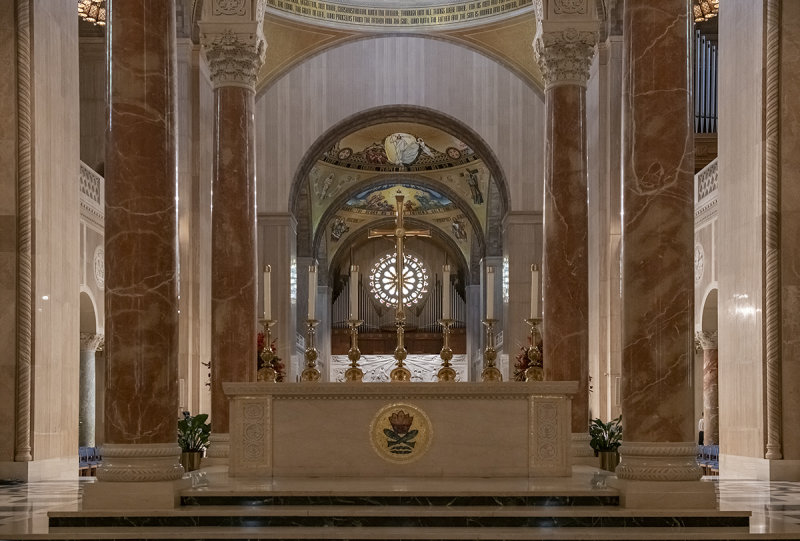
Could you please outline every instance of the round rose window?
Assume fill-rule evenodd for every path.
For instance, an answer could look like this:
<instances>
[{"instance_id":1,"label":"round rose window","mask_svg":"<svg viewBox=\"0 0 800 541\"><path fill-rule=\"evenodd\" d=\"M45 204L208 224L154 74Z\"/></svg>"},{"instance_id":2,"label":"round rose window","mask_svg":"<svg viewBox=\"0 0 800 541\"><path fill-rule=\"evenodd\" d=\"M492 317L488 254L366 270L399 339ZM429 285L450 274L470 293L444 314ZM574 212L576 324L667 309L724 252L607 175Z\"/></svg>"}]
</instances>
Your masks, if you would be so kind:
<instances>
[{"instance_id":1,"label":"round rose window","mask_svg":"<svg viewBox=\"0 0 800 541\"><path fill-rule=\"evenodd\" d=\"M388 253L380 258L372 267L369 276L371 292L380 303L388 307L397 306L398 298L397 291L398 283L396 269L396 254ZM428 272L420 258L406 252L404 256L403 283L403 306L411 306L420 302L427 290L429 278Z\"/></svg>"}]
</instances>

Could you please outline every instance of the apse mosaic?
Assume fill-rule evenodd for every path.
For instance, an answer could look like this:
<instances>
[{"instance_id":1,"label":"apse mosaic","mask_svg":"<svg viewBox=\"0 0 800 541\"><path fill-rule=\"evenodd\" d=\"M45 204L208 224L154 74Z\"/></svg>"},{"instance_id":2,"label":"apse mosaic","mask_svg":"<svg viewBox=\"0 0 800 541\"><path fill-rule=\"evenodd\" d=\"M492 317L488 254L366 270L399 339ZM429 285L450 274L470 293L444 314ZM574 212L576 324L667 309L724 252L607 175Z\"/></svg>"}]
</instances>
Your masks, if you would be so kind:
<instances>
[{"instance_id":1,"label":"apse mosaic","mask_svg":"<svg viewBox=\"0 0 800 541\"><path fill-rule=\"evenodd\" d=\"M324 154L321 161L341 167L357 170L386 171L427 171L445 169L461 166L479 159L465 143L441 130L425 125L410 123L388 123L361 129L343 138Z\"/></svg>"}]
</instances>

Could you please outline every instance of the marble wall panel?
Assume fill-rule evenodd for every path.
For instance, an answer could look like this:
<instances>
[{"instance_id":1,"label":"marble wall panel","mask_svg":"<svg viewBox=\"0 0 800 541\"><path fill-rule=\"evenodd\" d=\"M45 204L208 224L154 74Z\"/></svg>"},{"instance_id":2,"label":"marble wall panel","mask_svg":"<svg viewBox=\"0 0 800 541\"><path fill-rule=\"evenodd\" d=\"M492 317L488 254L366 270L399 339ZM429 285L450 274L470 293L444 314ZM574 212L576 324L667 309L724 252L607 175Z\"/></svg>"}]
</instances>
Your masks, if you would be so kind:
<instances>
[{"instance_id":1,"label":"marble wall panel","mask_svg":"<svg viewBox=\"0 0 800 541\"><path fill-rule=\"evenodd\" d=\"M0 356L0 431L0 462L13 460L15 425L14 421L16 353L16 329L17 261L16 257L17 241L16 227L17 217L16 201L17 167L17 108L16 39L0 39L0 67L6 75L0 79L0 348L7 354ZM0 0L0 36L15 36L15 2L11 0Z\"/></svg>"},{"instance_id":2,"label":"marble wall panel","mask_svg":"<svg viewBox=\"0 0 800 541\"><path fill-rule=\"evenodd\" d=\"M79 330L78 326L80 273L79 250L79 140L66 134L79 134L78 40L74 1L66 0L33 3L33 58L32 75L36 81L34 88L34 145L35 273L35 359L33 395L33 451L35 460L74 456L77 445L78 418Z\"/></svg>"},{"instance_id":3,"label":"marble wall panel","mask_svg":"<svg viewBox=\"0 0 800 541\"><path fill-rule=\"evenodd\" d=\"M403 104L431 108L451 116L473 129L488 145L498 158L509 186L509 198L513 210L542 210L541 176L543 169L543 129L544 107L542 96L505 67L481 54L458 45L425 37L382 36L353 42L330 49L301 63L257 96L256 116L258 155L259 211L264 212L286 212L293 178L307 150L325 131L353 114L379 106Z\"/></svg>"},{"instance_id":4,"label":"marble wall panel","mask_svg":"<svg viewBox=\"0 0 800 541\"><path fill-rule=\"evenodd\" d=\"M719 45L726 53L720 56L719 75L719 105L720 127L718 144L720 181L718 255L719 273L719 356L720 430L721 452L725 454L763 458L765 433L764 412L762 289L763 285L763 198L762 194L763 124L763 6L746 0L729 0L719 22ZM746 41L740 38L744 35L750 36Z\"/></svg>"},{"instance_id":5,"label":"marble wall panel","mask_svg":"<svg viewBox=\"0 0 800 541\"><path fill-rule=\"evenodd\" d=\"M800 426L800 395L796 391L800 378L800 268L797 263L800 259L800 175L800 2L781 2L781 72L780 79L781 91L780 166L781 274L783 394L783 459L800 459L800 431L796 427Z\"/></svg>"}]
</instances>

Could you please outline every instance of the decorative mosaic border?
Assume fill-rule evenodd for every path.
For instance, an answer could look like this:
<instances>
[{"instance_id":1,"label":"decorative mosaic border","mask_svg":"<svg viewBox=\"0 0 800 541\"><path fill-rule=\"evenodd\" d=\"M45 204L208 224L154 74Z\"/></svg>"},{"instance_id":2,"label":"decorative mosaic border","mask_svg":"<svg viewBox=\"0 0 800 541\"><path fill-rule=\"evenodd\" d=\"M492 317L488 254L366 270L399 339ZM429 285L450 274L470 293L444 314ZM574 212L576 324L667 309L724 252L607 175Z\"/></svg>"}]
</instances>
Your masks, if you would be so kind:
<instances>
[{"instance_id":1,"label":"decorative mosaic border","mask_svg":"<svg viewBox=\"0 0 800 541\"><path fill-rule=\"evenodd\" d=\"M269 7L283 12L333 23L355 24L377 26L405 27L432 26L469 22L506 13L532 5L532 0L485 0L444 5L434 5L425 7L408 9L404 8L377 8L311 0L268 0Z\"/></svg>"}]
</instances>

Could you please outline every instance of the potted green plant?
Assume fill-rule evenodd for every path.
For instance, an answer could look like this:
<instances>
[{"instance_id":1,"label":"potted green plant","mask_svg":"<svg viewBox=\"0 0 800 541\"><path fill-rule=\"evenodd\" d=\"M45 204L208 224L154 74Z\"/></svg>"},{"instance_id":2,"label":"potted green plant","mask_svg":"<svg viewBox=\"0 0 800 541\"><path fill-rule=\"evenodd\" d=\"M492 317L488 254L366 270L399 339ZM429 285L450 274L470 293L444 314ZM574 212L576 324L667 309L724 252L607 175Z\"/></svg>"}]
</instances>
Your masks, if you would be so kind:
<instances>
[{"instance_id":1,"label":"potted green plant","mask_svg":"<svg viewBox=\"0 0 800 541\"><path fill-rule=\"evenodd\" d=\"M198 469L204 452L209 444L209 439L211 428L210 423L207 422L208 414L200 414L193 416L187 411L183 411L183 418L178 420L178 443L182 451L181 458L181 463L184 467L184 471L193 471Z\"/></svg>"},{"instance_id":2,"label":"potted green plant","mask_svg":"<svg viewBox=\"0 0 800 541\"><path fill-rule=\"evenodd\" d=\"M589 432L591 438L590 445L595 450L595 455L600 457L601 465L601 469L614 472L619 461L619 456L618 449L622 442L622 434L621 415L605 424L601 419L597 418L590 421Z\"/></svg>"}]
</instances>

